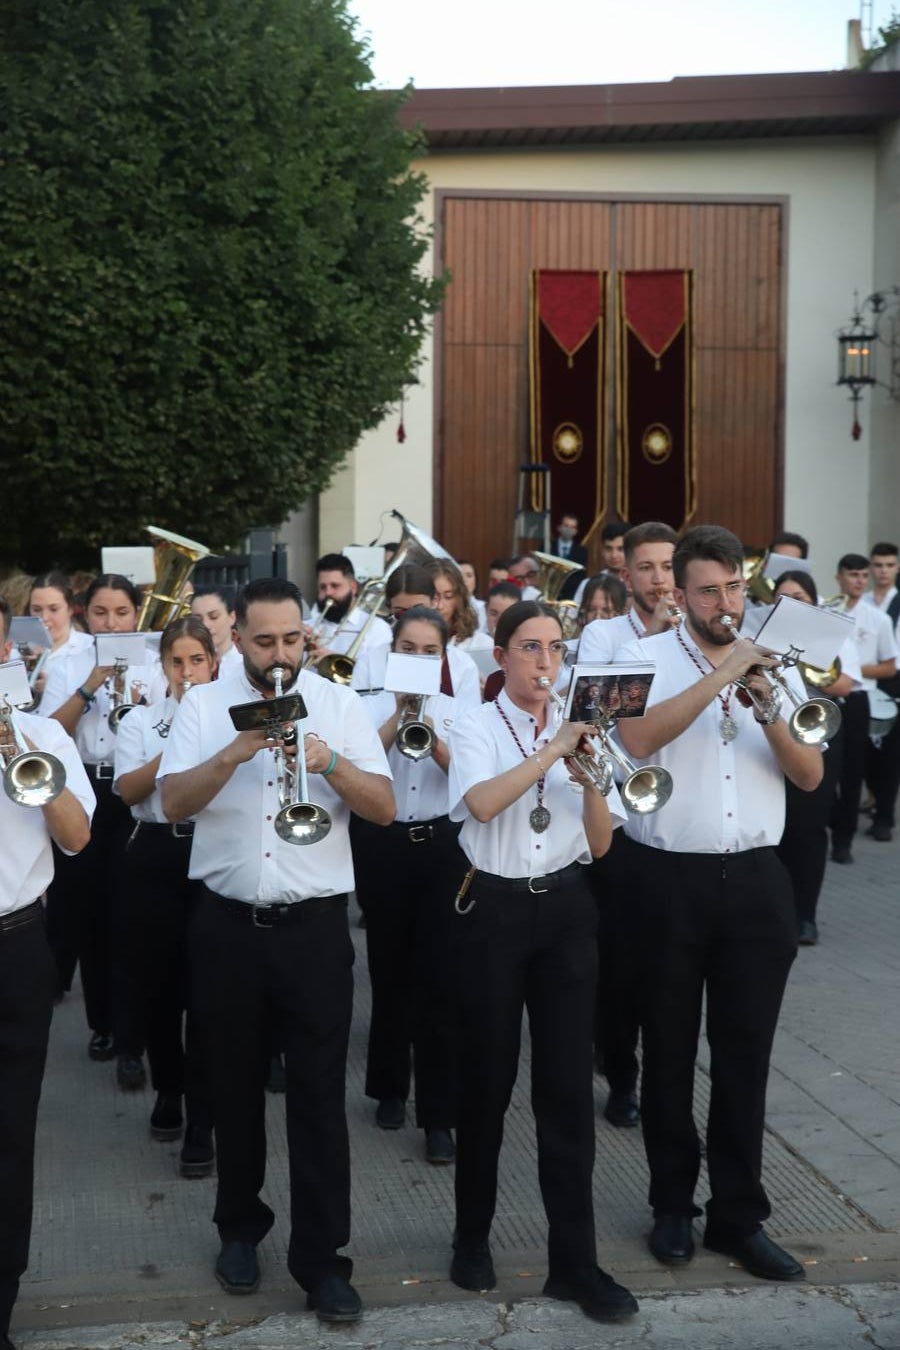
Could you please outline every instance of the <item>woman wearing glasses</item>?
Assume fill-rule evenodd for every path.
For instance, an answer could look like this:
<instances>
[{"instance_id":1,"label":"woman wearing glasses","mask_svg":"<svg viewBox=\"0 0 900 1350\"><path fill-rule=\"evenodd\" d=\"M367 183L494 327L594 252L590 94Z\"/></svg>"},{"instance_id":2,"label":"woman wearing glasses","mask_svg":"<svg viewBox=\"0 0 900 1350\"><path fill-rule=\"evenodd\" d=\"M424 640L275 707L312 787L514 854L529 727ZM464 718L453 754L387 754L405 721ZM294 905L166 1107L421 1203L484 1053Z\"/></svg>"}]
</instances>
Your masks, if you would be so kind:
<instances>
[{"instance_id":1,"label":"woman wearing glasses","mask_svg":"<svg viewBox=\"0 0 900 1350\"><path fill-rule=\"evenodd\" d=\"M450 1277L459 1287L482 1291L496 1285L488 1238L496 1203L497 1169L505 1115L516 1076L523 1008L528 1010L532 1049L532 1101L537 1128L539 1173L549 1228L547 1296L578 1302L585 1314L600 1320L619 1320L636 1312L636 1300L597 1267L591 1186L594 1155L592 1028L596 963L596 905L586 877L591 856L603 856L624 813L614 786L604 798L571 756L593 729L577 721L555 726L546 686L555 683L565 649L558 620L549 605L524 600L508 608L497 623L495 656L506 677L499 698L456 722L450 732L450 817L463 823L459 843L472 866L454 902L452 941L461 1032L461 1087L457 1126L456 1231Z\"/></svg>"}]
</instances>

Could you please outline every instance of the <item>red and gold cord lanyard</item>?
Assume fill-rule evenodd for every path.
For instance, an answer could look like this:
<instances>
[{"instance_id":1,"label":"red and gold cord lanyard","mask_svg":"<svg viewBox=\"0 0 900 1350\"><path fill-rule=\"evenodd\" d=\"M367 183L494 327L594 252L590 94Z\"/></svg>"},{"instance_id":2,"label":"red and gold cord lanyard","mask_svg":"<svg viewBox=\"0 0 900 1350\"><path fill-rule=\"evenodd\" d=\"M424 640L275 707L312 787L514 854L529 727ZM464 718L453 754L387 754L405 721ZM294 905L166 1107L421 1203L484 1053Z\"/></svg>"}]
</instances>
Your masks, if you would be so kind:
<instances>
[{"instance_id":1,"label":"red and gold cord lanyard","mask_svg":"<svg viewBox=\"0 0 900 1350\"><path fill-rule=\"evenodd\" d=\"M721 705L723 714L719 722L719 731L723 741L727 743L735 739L739 731L739 724L731 714L730 708L733 685L729 684L727 693L718 693L717 697ZM694 654L683 639L680 629L676 629L676 636L683 649L703 676L707 673ZM712 672L716 669L705 657Z\"/></svg>"},{"instance_id":2,"label":"red and gold cord lanyard","mask_svg":"<svg viewBox=\"0 0 900 1350\"><path fill-rule=\"evenodd\" d=\"M537 805L531 811L529 815L529 824L534 833L544 833L551 822L551 813L543 802L546 774L542 771L536 785L538 796ZM525 760L534 756L528 754L522 745L514 728L498 701L494 705L507 727L517 747ZM541 768L539 757L537 765Z\"/></svg>"}]
</instances>

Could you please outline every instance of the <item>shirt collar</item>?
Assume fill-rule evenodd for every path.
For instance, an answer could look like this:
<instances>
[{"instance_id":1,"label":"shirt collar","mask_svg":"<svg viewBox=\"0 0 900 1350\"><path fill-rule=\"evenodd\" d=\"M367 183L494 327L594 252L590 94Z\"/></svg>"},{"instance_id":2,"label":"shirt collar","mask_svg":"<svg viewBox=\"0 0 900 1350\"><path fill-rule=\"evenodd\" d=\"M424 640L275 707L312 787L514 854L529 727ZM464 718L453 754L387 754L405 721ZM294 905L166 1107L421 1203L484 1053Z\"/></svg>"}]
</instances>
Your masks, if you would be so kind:
<instances>
[{"instance_id":1,"label":"shirt collar","mask_svg":"<svg viewBox=\"0 0 900 1350\"><path fill-rule=\"evenodd\" d=\"M504 687L500 693L496 701L502 705L504 711L512 724L518 729L523 731L527 729L532 738L537 726L536 720L531 714L520 708L511 701ZM548 715L542 735L552 734L552 724L548 709Z\"/></svg>"}]
</instances>

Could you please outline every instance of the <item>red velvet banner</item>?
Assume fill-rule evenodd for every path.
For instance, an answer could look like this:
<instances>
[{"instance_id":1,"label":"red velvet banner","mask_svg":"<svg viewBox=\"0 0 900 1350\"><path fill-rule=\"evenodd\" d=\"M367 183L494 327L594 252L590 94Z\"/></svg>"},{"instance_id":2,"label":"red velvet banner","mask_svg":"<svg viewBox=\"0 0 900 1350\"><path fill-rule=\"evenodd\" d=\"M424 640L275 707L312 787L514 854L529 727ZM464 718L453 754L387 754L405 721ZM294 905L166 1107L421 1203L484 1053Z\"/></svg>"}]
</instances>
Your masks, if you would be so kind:
<instances>
[{"instance_id":1,"label":"red velvet banner","mask_svg":"<svg viewBox=\"0 0 900 1350\"><path fill-rule=\"evenodd\" d=\"M580 519L582 540L586 540L600 523L605 511L605 431L606 427L605 350L606 272L537 270L532 272L529 334L531 461L549 466L553 518L569 512ZM543 487L537 480L533 488L532 510L547 510L547 503L537 499Z\"/></svg>"},{"instance_id":2,"label":"red velvet banner","mask_svg":"<svg viewBox=\"0 0 900 1350\"><path fill-rule=\"evenodd\" d=\"M695 446L693 393L694 379L691 277L690 271L623 272L618 277L617 333L617 507L620 517L634 524L657 519L681 530L696 511Z\"/></svg>"}]
</instances>

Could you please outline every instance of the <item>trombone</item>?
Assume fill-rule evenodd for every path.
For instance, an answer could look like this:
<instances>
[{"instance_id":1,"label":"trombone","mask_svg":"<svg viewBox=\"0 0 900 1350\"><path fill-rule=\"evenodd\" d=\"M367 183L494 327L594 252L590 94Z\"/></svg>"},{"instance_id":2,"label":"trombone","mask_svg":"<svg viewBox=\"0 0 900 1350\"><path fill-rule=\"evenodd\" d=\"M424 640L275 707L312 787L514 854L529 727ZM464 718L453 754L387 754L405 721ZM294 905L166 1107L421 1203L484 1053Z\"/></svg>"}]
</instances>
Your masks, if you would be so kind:
<instances>
[{"instance_id":1,"label":"trombone","mask_svg":"<svg viewBox=\"0 0 900 1350\"><path fill-rule=\"evenodd\" d=\"M435 731L424 721L425 694L414 695L412 704L405 707L395 738L395 746L402 755L415 762L425 759L433 754L436 742Z\"/></svg>"},{"instance_id":2,"label":"trombone","mask_svg":"<svg viewBox=\"0 0 900 1350\"><path fill-rule=\"evenodd\" d=\"M334 605L334 600L330 597L325 599L319 617L307 636L306 643L308 650L301 667L306 669L314 663L314 655L313 646L321 634L324 625L327 621L327 613Z\"/></svg>"},{"instance_id":3,"label":"trombone","mask_svg":"<svg viewBox=\"0 0 900 1350\"><path fill-rule=\"evenodd\" d=\"M334 683L349 686L352 680L355 663L369 629L378 615L385 593L385 579L373 579L366 582L355 602L330 640L334 640L345 628L350 617L358 610L368 613L368 617L356 634L346 653L330 652L312 662L311 668L318 674Z\"/></svg>"},{"instance_id":4,"label":"trombone","mask_svg":"<svg viewBox=\"0 0 900 1350\"><path fill-rule=\"evenodd\" d=\"M55 800L64 790L66 783L65 767L57 757L47 752L29 750L16 722L12 706L5 699L0 708L0 760L3 764L3 785L7 796L16 804L41 807Z\"/></svg>"}]
</instances>

